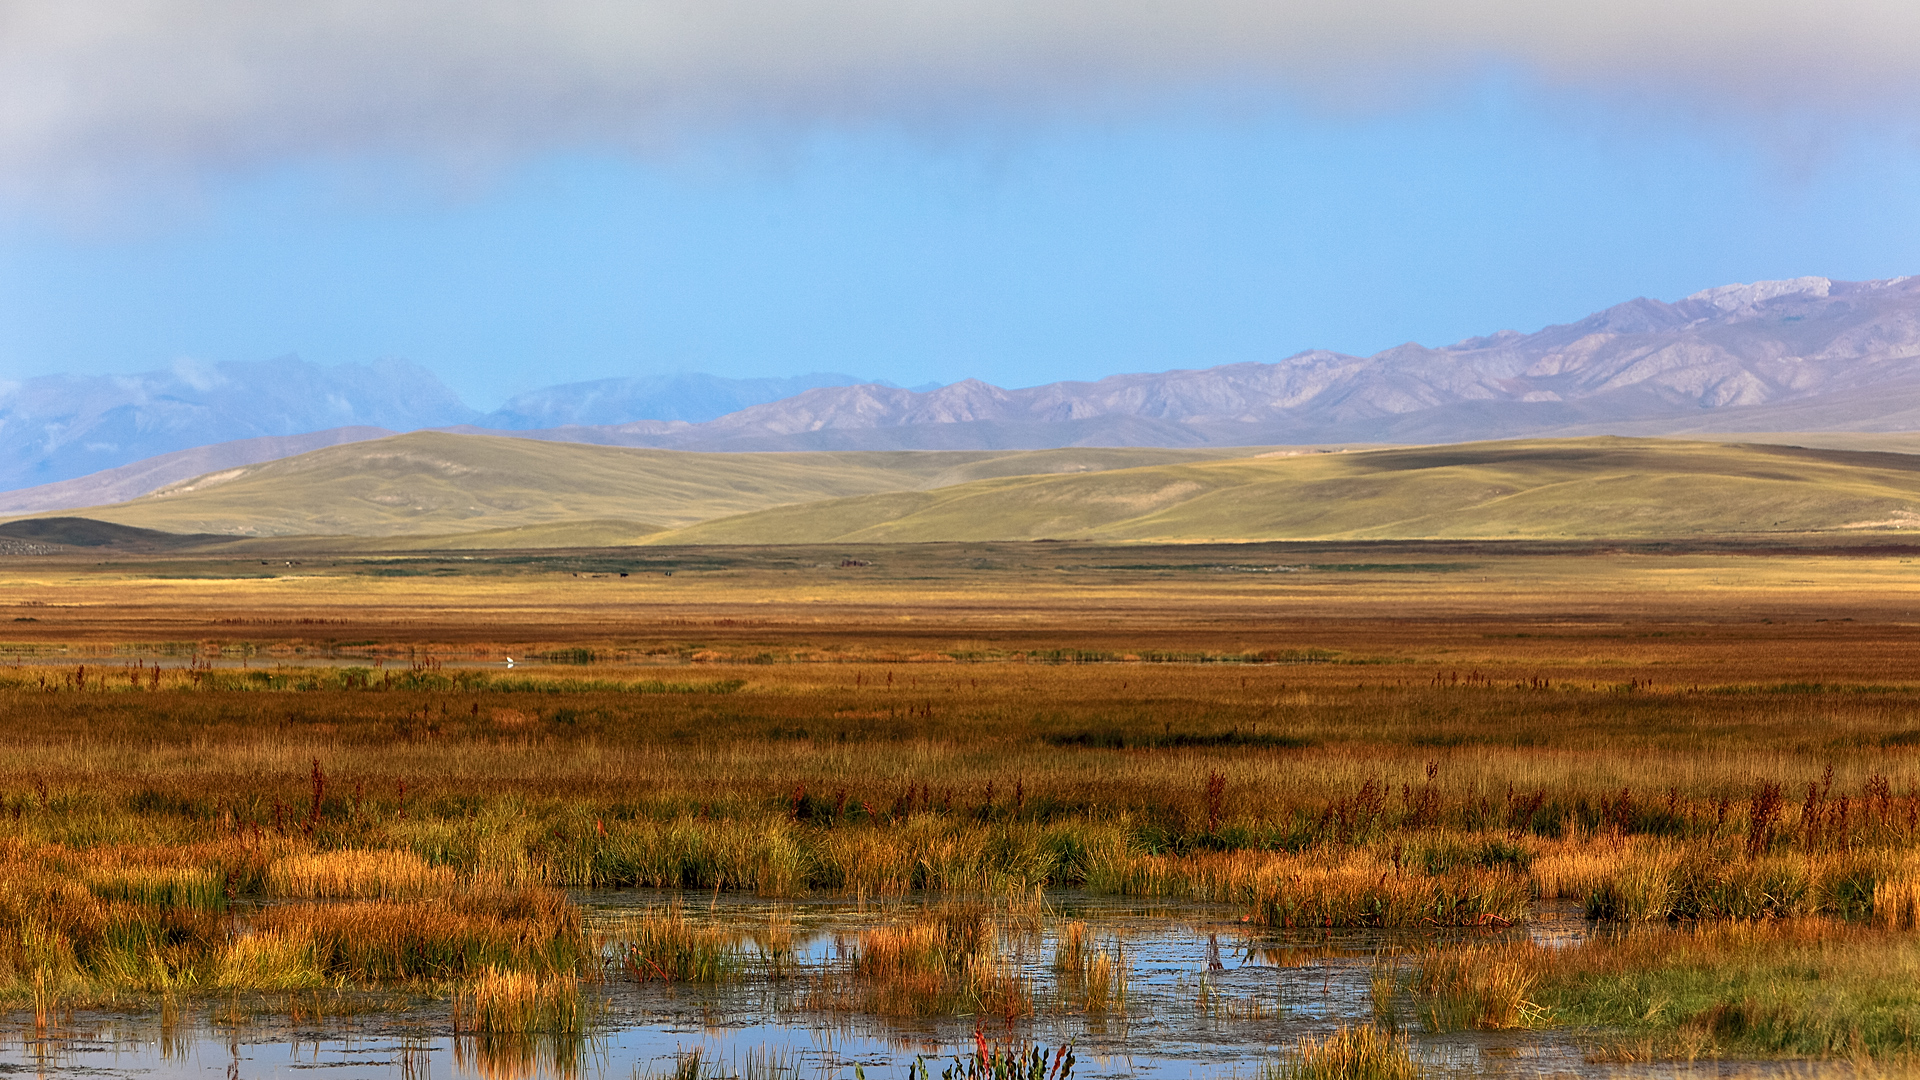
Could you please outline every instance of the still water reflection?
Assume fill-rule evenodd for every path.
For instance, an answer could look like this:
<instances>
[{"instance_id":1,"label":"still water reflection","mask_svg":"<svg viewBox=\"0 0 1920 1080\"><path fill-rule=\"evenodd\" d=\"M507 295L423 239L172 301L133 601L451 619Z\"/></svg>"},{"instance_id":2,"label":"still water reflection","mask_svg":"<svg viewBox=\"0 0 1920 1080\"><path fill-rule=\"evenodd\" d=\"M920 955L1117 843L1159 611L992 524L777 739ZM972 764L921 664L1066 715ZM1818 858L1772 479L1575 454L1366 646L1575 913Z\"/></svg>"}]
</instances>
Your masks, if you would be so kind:
<instances>
[{"instance_id":1,"label":"still water reflection","mask_svg":"<svg viewBox=\"0 0 1920 1080\"><path fill-rule=\"evenodd\" d=\"M912 904L839 900L790 902L638 891L579 891L591 927L612 936L634 914L680 902L689 919L764 936L771 920L791 933L793 963L784 978L761 973L719 987L633 982L609 962L598 1021L587 1039L481 1039L453 1033L445 1003L423 1000L327 998L319 1009L248 1016L243 1002L193 1003L163 1014L78 1013L36 1031L30 1017L12 1017L12 1033L0 1047L0 1073L63 1077L351 1078L525 1080L619 1080L671 1073L679 1056L697 1051L715 1075L767 1078L897 1077L918 1057L943 1058L971 1047L977 1030L994 1042L1073 1043L1079 1078L1250 1077L1299 1038L1374 1019L1370 977L1381 960L1442 939L1528 937L1545 945L1572 945L1592 930L1569 905L1540 904L1525 925L1502 931L1452 931L1430 936L1367 930L1249 931L1235 909L1220 906L1051 894L1042 910L1014 912L1004 946L1035 989L1032 1016L898 1020L808 1011L802 1003L809 977L834 966L857 931L900 918ZM1624 1068L1588 1063L1571 1033L1550 1031L1414 1035L1415 1052L1441 1075L1529 1077L1809 1075L1809 1068L1733 1063ZM1056 933L1069 918L1088 923L1096 944L1122 954L1129 974L1125 1008L1089 1017L1060 991L1050 966ZM1845 1066L1822 1067L1819 1075L1847 1076Z\"/></svg>"}]
</instances>

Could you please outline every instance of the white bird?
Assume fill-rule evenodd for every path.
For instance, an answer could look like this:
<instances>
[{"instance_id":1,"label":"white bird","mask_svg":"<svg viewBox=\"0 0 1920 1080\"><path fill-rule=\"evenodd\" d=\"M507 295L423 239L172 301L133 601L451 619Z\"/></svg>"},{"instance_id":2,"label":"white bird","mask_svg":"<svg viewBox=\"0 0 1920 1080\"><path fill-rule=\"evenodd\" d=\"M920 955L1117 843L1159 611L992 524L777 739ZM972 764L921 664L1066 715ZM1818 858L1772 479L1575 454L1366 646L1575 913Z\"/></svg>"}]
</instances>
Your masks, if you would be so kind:
<instances>
[{"instance_id":1,"label":"white bird","mask_svg":"<svg viewBox=\"0 0 1920 1080\"><path fill-rule=\"evenodd\" d=\"M515 660L511 657L506 657L505 661L507 668L513 668L515 665Z\"/></svg>"}]
</instances>

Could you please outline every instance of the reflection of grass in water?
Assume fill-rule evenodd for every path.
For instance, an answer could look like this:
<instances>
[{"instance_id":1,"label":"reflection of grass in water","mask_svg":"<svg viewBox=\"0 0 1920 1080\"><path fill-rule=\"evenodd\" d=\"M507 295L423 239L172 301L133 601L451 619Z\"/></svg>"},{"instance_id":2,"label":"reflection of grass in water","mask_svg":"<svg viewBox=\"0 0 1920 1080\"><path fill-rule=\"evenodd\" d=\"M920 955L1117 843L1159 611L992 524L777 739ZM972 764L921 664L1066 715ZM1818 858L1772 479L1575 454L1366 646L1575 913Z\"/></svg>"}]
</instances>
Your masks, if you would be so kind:
<instances>
[{"instance_id":1,"label":"reflection of grass in water","mask_svg":"<svg viewBox=\"0 0 1920 1080\"><path fill-rule=\"evenodd\" d=\"M1196 981L1195 996L1196 1013L1209 1020L1241 1022L1268 1020L1274 1011L1255 997L1238 998L1217 989L1211 974L1204 974Z\"/></svg>"},{"instance_id":2,"label":"reflection of grass in water","mask_svg":"<svg viewBox=\"0 0 1920 1080\"><path fill-rule=\"evenodd\" d=\"M718 1080L723 1077L733 1080L799 1080L802 1066L798 1054L790 1049L771 1046L758 1046L735 1052L730 1066L720 1065L707 1056L704 1046L677 1052L671 1065L664 1068L634 1068L633 1080Z\"/></svg>"},{"instance_id":3,"label":"reflection of grass in water","mask_svg":"<svg viewBox=\"0 0 1920 1080\"><path fill-rule=\"evenodd\" d=\"M806 1008L832 1012L857 1012L899 1017L1000 1015L1011 1018L1032 1012L1032 989L1000 950L1000 933L985 907L967 904L946 904L921 908L909 922L865 930L841 947L852 956L849 964L817 974L803 1000Z\"/></svg>"},{"instance_id":4,"label":"reflection of grass in water","mask_svg":"<svg viewBox=\"0 0 1920 1080\"><path fill-rule=\"evenodd\" d=\"M578 1033L546 1033L503 1032L456 1036L451 1043L457 1072L477 1075L483 1080L531 1080L548 1077L572 1080L580 1075L582 1058L587 1048L587 1039Z\"/></svg>"},{"instance_id":5,"label":"reflection of grass in water","mask_svg":"<svg viewBox=\"0 0 1920 1080\"><path fill-rule=\"evenodd\" d=\"M1129 983L1129 969L1124 949L1116 936L1105 946L1097 946L1092 932L1083 920L1070 920L1062 923L1057 935L1051 967L1057 978L1062 1004L1077 1000L1088 1016L1103 1016L1112 1011L1125 1012Z\"/></svg>"},{"instance_id":6,"label":"reflection of grass in water","mask_svg":"<svg viewBox=\"0 0 1920 1080\"><path fill-rule=\"evenodd\" d=\"M1375 1026L1343 1027L1322 1039L1304 1037L1300 1039L1293 1054L1279 1062L1264 1064L1259 1073L1260 1080L1418 1080L1426 1073L1412 1057L1405 1036L1387 1032Z\"/></svg>"}]
</instances>

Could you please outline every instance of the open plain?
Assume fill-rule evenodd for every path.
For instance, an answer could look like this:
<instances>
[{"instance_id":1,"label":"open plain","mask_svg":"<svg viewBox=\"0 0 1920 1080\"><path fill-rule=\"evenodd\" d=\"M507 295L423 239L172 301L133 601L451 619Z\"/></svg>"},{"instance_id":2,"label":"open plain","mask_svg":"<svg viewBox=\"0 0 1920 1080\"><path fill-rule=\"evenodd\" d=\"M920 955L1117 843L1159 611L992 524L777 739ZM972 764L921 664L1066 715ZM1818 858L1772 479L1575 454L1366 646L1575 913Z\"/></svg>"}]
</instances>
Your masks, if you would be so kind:
<instances>
[{"instance_id":1,"label":"open plain","mask_svg":"<svg viewBox=\"0 0 1920 1080\"><path fill-rule=\"evenodd\" d=\"M1436 542L1130 546L1036 543L365 554L291 545L277 558L112 552L8 557L0 593L5 939L0 992L48 1025L64 1011L240 1001L271 1015L318 995L393 994L481 1029L572 1032L592 1027L590 1003L663 971L699 981L778 954L673 917L610 936L585 924L565 889L647 888L788 898L914 898L895 936L848 943L856 962L795 1006L869 1016L998 1016L1017 1034L1038 992L996 966L1021 918L1042 927L1083 1013L1091 952L1044 917L1049 892L1224 904L1249 943L1305 928L1377 928L1402 934L1377 950L1371 1000L1385 1029L1575 1031L1594 1059L1803 1057L1907 1063L1920 1010L1914 930L1920 875L1920 549L1896 537L1775 537L1717 542L1555 543ZM1559 948L1505 932L1547 902L1574 905L1598 926L1638 927Z\"/></svg>"}]
</instances>

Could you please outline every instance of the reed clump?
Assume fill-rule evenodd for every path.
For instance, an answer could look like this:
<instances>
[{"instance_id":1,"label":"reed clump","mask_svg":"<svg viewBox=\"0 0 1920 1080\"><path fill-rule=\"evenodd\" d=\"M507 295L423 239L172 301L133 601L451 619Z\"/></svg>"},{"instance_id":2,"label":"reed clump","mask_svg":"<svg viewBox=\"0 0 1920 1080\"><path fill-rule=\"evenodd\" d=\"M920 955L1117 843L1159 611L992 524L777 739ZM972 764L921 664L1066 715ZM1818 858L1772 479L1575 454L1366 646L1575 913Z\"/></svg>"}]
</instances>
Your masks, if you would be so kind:
<instances>
[{"instance_id":1,"label":"reed clump","mask_svg":"<svg viewBox=\"0 0 1920 1080\"><path fill-rule=\"evenodd\" d=\"M1104 945L1098 944L1087 924L1080 920L1065 920L1057 931L1051 967L1057 978L1062 1004L1076 1005L1089 1016L1102 1016L1112 1012L1125 1012L1130 974L1125 952L1117 937Z\"/></svg>"},{"instance_id":2,"label":"reed clump","mask_svg":"<svg viewBox=\"0 0 1920 1080\"><path fill-rule=\"evenodd\" d=\"M663 910L653 909L625 920L617 935L621 940L621 961L626 971L638 981L717 983L737 978L743 970L741 943L736 936L717 928L693 925L685 916L683 909L677 903Z\"/></svg>"},{"instance_id":3,"label":"reed clump","mask_svg":"<svg viewBox=\"0 0 1920 1080\"><path fill-rule=\"evenodd\" d=\"M1871 918L1878 905L1898 910L1902 886L1882 884L1905 878L1901 859L1889 853L1872 851L1744 857L1732 850L1667 846L1615 857L1593 875L1584 898L1584 910L1591 919L1626 921L1787 919L1818 915Z\"/></svg>"},{"instance_id":4,"label":"reed clump","mask_svg":"<svg viewBox=\"0 0 1920 1080\"><path fill-rule=\"evenodd\" d=\"M1123 949L1116 940L1109 948L1101 948L1088 959L1083 983L1085 990L1085 1011L1090 1015L1098 1016L1113 1012L1123 1012L1126 1007L1130 979L1128 964Z\"/></svg>"},{"instance_id":5,"label":"reed clump","mask_svg":"<svg viewBox=\"0 0 1920 1080\"><path fill-rule=\"evenodd\" d=\"M1281 1061L1264 1064L1259 1071L1260 1080L1420 1080L1427 1072L1413 1057L1406 1036L1368 1026L1344 1026L1323 1038L1301 1037L1292 1055Z\"/></svg>"},{"instance_id":6,"label":"reed clump","mask_svg":"<svg viewBox=\"0 0 1920 1080\"><path fill-rule=\"evenodd\" d=\"M1891 867L1875 882L1871 899L1872 925L1888 930L1920 930L1920 858L1909 855Z\"/></svg>"},{"instance_id":7,"label":"reed clump","mask_svg":"<svg viewBox=\"0 0 1920 1080\"><path fill-rule=\"evenodd\" d=\"M851 958L846 967L819 975L805 997L807 1007L824 1011L847 1011L899 1017L995 1015L1010 1018L1032 1013L1032 989L1000 948L1000 934L983 905L944 904L924 906L907 922L865 930L841 946Z\"/></svg>"},{"instance_id":8,"label":"reed clump","mask_svg":"<svg viewBox=\"0 0 1920 1080\"><path fill-rule=\"evenodd\" d=\"M1422 953L1415 965L1412 986L1420 1019L1429 1031L1492 1030L1537 1026L1545 1019L1546 1011L1527 998L1538 978L1529 948L1493 945L1468 945L1450 948L1434 948Z\"/></svg>"},{"instance_id":9,"label":"reed clump","mask_svg":"<svg viewBox=\"0 0 1920 1080\"><path fill-rule=\"evenodd\" d=\"M407 905L363 901L275 906L264 910L255 922L255 933L304 944L316 970L330 979L356 986L442 982L471 979L495 969L548 974L571 972L594 956L593 946L581 927L579 912L559 893L529 888L516 894Z\"/></svg>"},{"instance_id":10,"label":"reed clump","mask_svg":"<svg viewBox=\"0 0 1920 1080\"><path fill-rule=\"evenodd\" d=\"M577 1034L585 1028L583 1000L578 979L572 973L543 975L490 968L454 992L452 1002L452 1023L455 1031L491 1034Z\"/></svg>"}]
</instances>

